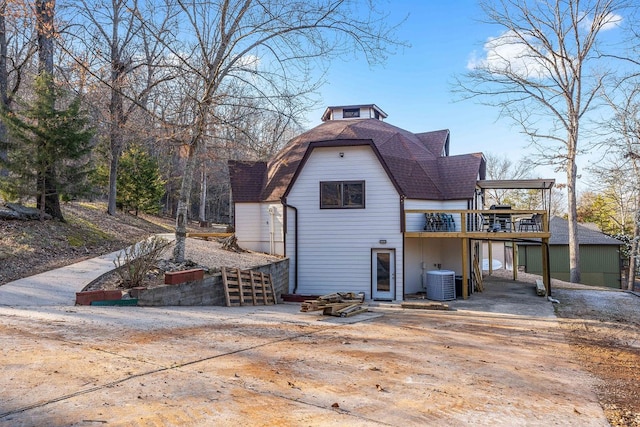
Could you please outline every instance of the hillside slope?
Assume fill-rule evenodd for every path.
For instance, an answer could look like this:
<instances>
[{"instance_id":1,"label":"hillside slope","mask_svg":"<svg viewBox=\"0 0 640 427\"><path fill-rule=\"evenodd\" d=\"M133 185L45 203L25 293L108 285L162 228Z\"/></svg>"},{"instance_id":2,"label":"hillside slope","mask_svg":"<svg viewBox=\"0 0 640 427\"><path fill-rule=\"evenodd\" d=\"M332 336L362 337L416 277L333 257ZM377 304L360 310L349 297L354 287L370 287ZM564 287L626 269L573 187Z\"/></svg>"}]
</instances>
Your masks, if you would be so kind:
<instances>
[{"instance_id":1,"label":"hillside slope","mask_svg":"<svg viewBox=\"0 0 640 427\"><path fill-rule=\"evenodd\" d=\"M39 273L124 248L153 234L173 232L173 219L143 215L136 217L119 211L116 216L107 215L105 203L72 202L63 205L62 209L67 223L55 221L30 221L0 220L0 285L24 277Z\"/></svg>"}]
</instances>

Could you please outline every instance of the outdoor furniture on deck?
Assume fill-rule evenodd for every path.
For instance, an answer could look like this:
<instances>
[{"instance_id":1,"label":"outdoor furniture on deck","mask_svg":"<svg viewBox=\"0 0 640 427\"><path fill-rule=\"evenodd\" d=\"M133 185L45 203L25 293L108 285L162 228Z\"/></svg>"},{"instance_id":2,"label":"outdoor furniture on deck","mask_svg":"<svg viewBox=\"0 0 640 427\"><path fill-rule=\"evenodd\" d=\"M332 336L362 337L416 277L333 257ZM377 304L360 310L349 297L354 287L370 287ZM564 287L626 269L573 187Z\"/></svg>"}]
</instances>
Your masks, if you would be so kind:
<instances>
[{"instance_id":1,"label":"outdoor furniture on deck","mask_svg":"<svg viewBox=\"0 0 640 427\"><path fill-rule=\"evenodd\" d=\"M489 209L497 212L488 215L484 217L484 224L487 228L487 232L501 232L499 231L512 232L512 222L511 213L498 213L498 211L506 211L511 209L511 206L505 205L492 205Z\"/></svg>"},{"instance_id":2,"label":"outdoor furniture on deck","mask_svg":"<svg viewBox=\"0 0 640 427\"><path fill-rule=\"evenodd\" d=\"M530 218L523 218L519 220L518 225L518 231L542 231L542 214L535 214Z\"/></svg>"},{"instance_id":3,"label":"outdoor furniture on deck","mask_svg":"<svg viewBox=\"0 0 640 427\"><path fill-rule=\"evenodd\" d=\"M453 217L451 214L439 213L425 213L425 224L424 229L425 231L436 232L438 231L443 232L450 232L455 231L455 222Z\"/></svg>"}]
</instances>

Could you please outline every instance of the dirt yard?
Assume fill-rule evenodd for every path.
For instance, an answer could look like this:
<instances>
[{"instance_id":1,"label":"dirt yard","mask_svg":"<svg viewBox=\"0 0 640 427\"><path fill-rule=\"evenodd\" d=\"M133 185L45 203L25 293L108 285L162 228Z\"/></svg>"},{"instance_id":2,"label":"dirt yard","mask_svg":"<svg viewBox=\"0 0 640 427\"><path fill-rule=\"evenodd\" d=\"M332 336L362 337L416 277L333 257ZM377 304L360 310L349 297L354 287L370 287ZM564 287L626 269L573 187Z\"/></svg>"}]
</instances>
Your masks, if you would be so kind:
<instances>
[{"instance_id":1,"label":"dirt yard","mask_svg":"<svg viewBox=\"0 0 640 427\"><path fill-rule=\"evenodd\" d=\"M567 340L581 365L599 380L596 385L596 392L612 426L640 426L640 314L640 297L629 293L591 290L577 290L559 289L554 293L563 303L556 307Z\"/></svg>"},{"instance_id":2,"label":"dirt yard","mask_svg":"<svg viewBox=\"0 0 640 427\"><path fill-rule=\"evenodd\" d=\"M0 383L0 426L186 426L232 425L307 426L521 425L536 426L565 425L588 426L638 425L638 407L627 404L638 399L638 357L637 324L632 329L628 315L638 322L637 311L620 312L620 319L607 315L623 304L636 308L640 299L628 293L559 289L555 292L561 303L556 305L534 295L532 285L507 284L499 280L482 294L476 294L468 300L451 302L451 311L404 310L394 306L375 306L367 313L344 319L299 311L299 303L262 307L143 308L135 307L64 307L16 308L0 307L0 354L3 362ZM624 396L627 406L622 411L617 393ZM564 317L557 319L554 309Z\"/></svg>"},{"instance_id":3,"label":"dirt yard","mask_svg":"<svg viewBox=\"0 0 640 427\"><path fill-rule=\"evenodd\" d=\"M0 426L199 426L244 424L284 426L315 425L513 425L640 426L640 346L638 338L640 298L631 294L553 283L557 305L534 295L531 277L520 276L526 285L513 284L494 272L495 285L467 300L451 302L456 311L403 310L396 307L370 307L372 312L343 320L299 311L299 304L260 308L16 307L0 306ZM63 207L68 224L0 222L0 283L122 248L151 234L171 231L172 220L104 215L105 205L74 202ZM198 247L196 253L208 258L212 252Z\"/></svg>"}]
</instances>

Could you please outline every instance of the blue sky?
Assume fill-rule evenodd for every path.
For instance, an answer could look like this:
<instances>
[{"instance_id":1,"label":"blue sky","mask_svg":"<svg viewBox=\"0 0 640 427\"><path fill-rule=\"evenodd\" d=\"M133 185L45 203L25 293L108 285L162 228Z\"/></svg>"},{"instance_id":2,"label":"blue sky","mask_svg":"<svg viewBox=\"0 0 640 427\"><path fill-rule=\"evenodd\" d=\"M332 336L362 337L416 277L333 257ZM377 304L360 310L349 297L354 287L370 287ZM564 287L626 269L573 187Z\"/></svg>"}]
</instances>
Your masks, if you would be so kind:
<instances>
[{"instance_id":1,"label":"blue sky","mask_svg":"<svg viewBox=\"0 0 640 427\"><path fill-rule=\"evenodd\" d=\"M413 132L449 129L451 133L450 155L479 152L508 155L514 162L527 155L528 141L507 118L498 120L498 110L470 101L455 101L457 95L451 92L454 76L463 74L472 55L479 57L484 54L483 46L487 39L501 34L499 28L477 21L482 15L476 0L403 0L387 3L381 2L380 7L392 8L392 19L399 20L408 15L406 22L399 29L398 38L412 45L390 56L384 65L371 68L364 59L332 62L327 78L328 82L319 90L322 105L308 114L309 128L321 124L320 118L327 105L375 104L388 114L387 122ZM539 167L534 175L545 178L554 177L558 183L566 181L564 173L554 173L552 169ZM580 169L587 165L587 159L578 163Z\"/></svg>"}]
</instances>

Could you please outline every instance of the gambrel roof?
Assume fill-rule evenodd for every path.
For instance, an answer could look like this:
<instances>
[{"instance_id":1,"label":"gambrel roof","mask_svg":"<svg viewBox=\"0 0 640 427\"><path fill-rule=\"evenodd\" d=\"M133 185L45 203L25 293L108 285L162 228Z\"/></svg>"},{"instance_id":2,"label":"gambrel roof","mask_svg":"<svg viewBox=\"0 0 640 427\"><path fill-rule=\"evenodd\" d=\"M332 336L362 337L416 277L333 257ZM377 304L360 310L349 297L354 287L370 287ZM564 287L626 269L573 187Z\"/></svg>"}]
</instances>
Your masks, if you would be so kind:
<instances>
[{"instance_id":1,"label":"gambrel roof","mask_svg":"<svg viewBox=\"0 0 640 427\"><path fill-rule=\"evenodd\" d=\"M230 161L229 166L234 202L278 201L285 195L314 147L368 145L374 151L399 193L408 199L442 200L469 199L474 196L476 182L480 174L484 174L484 160L481 153L452 156L448 156L449 144L449 130L444 130L415 134L376 119L327 121L291 140L270 163Z\"/></svg>"}]
</instances>

